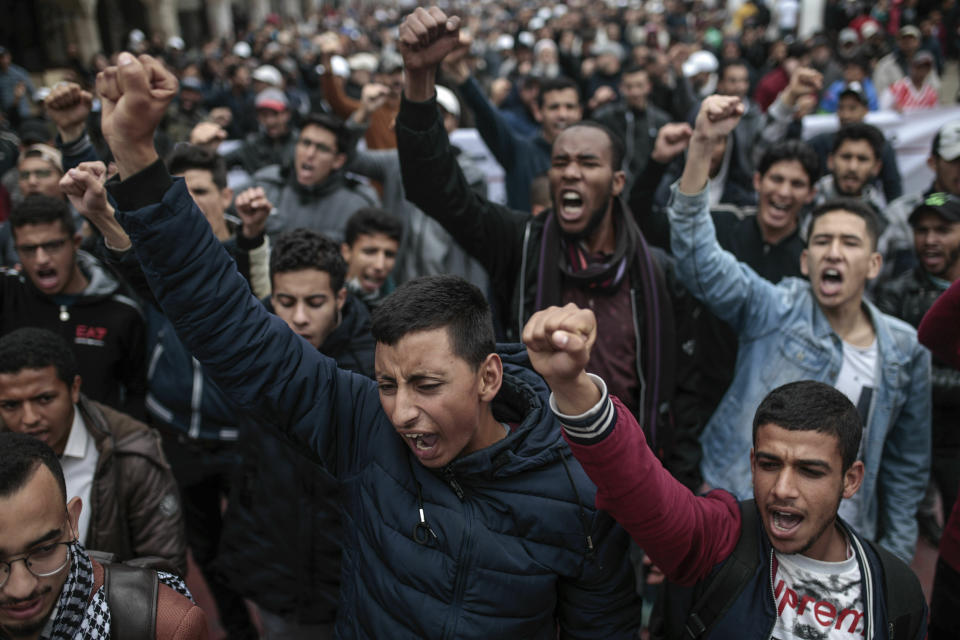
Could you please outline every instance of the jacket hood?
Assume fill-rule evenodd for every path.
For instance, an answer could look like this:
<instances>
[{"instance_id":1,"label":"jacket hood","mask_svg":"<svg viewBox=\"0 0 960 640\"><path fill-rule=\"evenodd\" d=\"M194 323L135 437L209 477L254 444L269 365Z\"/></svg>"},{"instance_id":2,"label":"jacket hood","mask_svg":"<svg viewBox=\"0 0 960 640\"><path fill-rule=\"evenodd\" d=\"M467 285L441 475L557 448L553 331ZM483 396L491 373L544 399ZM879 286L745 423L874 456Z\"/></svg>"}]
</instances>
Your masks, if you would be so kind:
<instances>
[{"instance_id":1,"label":"jacket hood","mask_svg":"<svg viewBox=\"0 0 960 640\"><path fill-rule=\"evenodd\" d=\"M458 477L471 476L488 479L513 475L542 466L570 453L562 438L559 424L544 400L551 393L545 382L532 368L523 344L498 344L497 352L503 361L504 371L502 387L493 402L494 417L500 421L515 425L508 436L490 446L453 461L443 470Z\"/></svg>"}]
</instances>

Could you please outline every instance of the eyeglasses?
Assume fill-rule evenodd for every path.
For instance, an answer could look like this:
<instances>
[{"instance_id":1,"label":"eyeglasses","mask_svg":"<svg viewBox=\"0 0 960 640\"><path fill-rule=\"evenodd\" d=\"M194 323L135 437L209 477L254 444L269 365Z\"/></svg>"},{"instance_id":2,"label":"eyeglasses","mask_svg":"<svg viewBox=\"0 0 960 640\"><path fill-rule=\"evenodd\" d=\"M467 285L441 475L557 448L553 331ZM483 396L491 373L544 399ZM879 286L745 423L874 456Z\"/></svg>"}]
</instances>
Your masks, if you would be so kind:
<instances>
[{"instance_id":1,"label":"eyeglasses","mask_svg":"<svg viewBox=\"0 0 960 640\"><path fill-rule=\"evenodd\" d=\"M303 138L299 139L297 144L306 147L307 149L314 148L320 153L327 153L334 154L338 152L323 142L318 142Z\"/></svg>"},{"instance_id":2,"label":"eyeglasses","mask_svg":"<svg viewBox=\"0 0 960 640\"><path fill-rule=\"evenodd\" d=\"M32 175L39 179L45 179L50 178L53 174L53 169L36 169L34 170L19 170L19 178L22 180L29 180Z\"/></svg>"},{"instance_id":3,"label":"eyeglasses","mask_svg":"<svg viewBox=\"0 0 960 640\"><path fill-rule=\"evenodd\" d=\"M21 560L29 572L36 577L40 578L52 576L63 570L71 561L70 545L76 541L67 541L49 544L38 548L22 556L5 561L0 561L0 590L4 587L12 571L12 565Z\"/></svg>"},{"instance_id":4,"label":"eyeglasses","mask_svg":"<svg viewBox=\"0 0 960 640\"><path fill-rule=\"evenodd\" d=\"M54 240L42 243L18 245L15 248L20 255L32 256L36 254L38 250L42 249L47 254L53 254L57 253L64 248L70 238L61 238L63 239Z\"/></svg>"}]
</instances>

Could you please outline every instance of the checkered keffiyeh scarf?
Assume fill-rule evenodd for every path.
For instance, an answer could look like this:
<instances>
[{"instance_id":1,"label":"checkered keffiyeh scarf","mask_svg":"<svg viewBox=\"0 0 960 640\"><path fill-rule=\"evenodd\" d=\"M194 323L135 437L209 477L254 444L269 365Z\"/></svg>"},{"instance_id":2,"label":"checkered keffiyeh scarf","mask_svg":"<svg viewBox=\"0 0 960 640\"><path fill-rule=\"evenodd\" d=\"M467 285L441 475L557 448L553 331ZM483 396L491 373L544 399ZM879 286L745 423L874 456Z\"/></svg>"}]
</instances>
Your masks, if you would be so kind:
<instances>
[{"instance_id":1,"label":"checkered keffiyeh scarf","mask_svg":"<svg viewBox=\"0 0 960 640\"><path fill-rule=\"evenodd\" d=\"M88 602L89 595L94 583L94 576L92 563L84 548L77 542L70 544L72 561L69 575L62 590L50 640L110 640L111 617L105 589L102 585ZM192 600L192 596L181 578L169 573L157 571L159 581Z\"/></svg>"}]
</instances>

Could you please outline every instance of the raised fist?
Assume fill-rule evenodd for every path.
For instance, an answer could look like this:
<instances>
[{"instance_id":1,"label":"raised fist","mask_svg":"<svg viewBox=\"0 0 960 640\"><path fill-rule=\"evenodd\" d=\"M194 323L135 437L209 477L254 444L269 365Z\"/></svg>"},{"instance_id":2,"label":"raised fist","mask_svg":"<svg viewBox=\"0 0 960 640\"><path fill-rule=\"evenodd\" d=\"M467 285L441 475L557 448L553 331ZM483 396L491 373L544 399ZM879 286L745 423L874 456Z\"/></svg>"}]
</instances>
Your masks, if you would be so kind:
<instances>
[{"instance_id":1,"label":"raised fist","mask_svg":"<svg viewBox=\"0 0 960 640\"><path fill-rule=\"evenodd\" d=\"M274 207L267 198L264 191L261 187L253 187L243 191L237 196L234 204L238 214L243 222L242 232L244 236L251 238L258 236L265 227L267 218Z\"/></svg>"},{"instance_id":2,"label":"raised fist","mask_svg":"<svg viewBox=\"0 0 960 640\"><path fill-rule=\"evenodd\" d=\"M725 137L737 126L745 108L740 98L733 96L711 95L704 100L696 119L694 130L694 136L703 140L716 141Z\"/></svg>"},{"instance_id":3,"label":"raised fist","mask_svg":"<svg viewBox=\"0 0 960 640\"><path fill-rule=\"evenodd\" d=\"M382 84L378 83L371 83L364 86L361 91L361 102L364 109L368 114L378 109L383 104L389 93L389 88Z\"/></svg>"},{"instance_id":4,"label":"raised fist","mask_svg":"<svg viewBox=\"0 0 960 640\"><path fill-rule=\"evenodd\" d=\"M528 321L523 330L522 339L527 348L529 357L534 368L555 391L560 387L568 386L581 377L589 360L591 349L596 339L596 320L593 312L588 309L582 309L571 303L561 307L550 307L534 314Z\"/></svg>"},{"instance_id":5,"label":"raised fist","mask_svg":"<svg viewBox=\"0 0 960 640\"><path fill-rule=\"evenodd\" d=\"M683 151L688 146L693 130L687 122L680 123L669 123L662 126L657 135L651 157L661 164L667 164Z\"/></svg>"},{"instance_id":6,"label":"raised fist","mask_svg":"<svg viewBox=\"0 0 960 640\"><path fill-rule=\"evenodd\" d=\"M83 90L78 84L70 82L63 82L56 85L44 101L46 115L56 126L64 142L70 142L80 137L92 107L92 95L88 92Z\"/></svg>"},{"instance_id":7,"label":"raised fist","mask_svg":"<svg viewBox=\"0 0 960 640\"><path fill-rule=\"evenodd\" d=\"M97 75L96 87L102 102L102 132L116 159L121 178L124 179L152 164L158 158L153 145L154 132L163 117L167 107L178 91L179 84L175 76L164 67L161 62L148 55L142 55L138 58L127 52L119 54L117 66L109 66Z\"/></svg>"},{"instance_id":8,"label":"raised fist","mask_svg":"<svg viewBox=\"0 0 960 640\"><path fill-rule=\"evenodd\" d=\"M106 167L102 161L85 162L66 172L59 182L60 189L69 199L71 203L78 212L95 223L104 217L113 215L113 209L108 201L104 184L108 176Z\"/></svg>"},{"instance_id":9,"label":"raised fist","mask_svg":"<svg viewBox=\"0 0 960 640\"><path fill-rule=\"evenodd\" d=\"M189 139L190 144L204 148L215 153L220 143L227 138L227 133L220 125L214 122L199 122L191 131Z\"/></svg>"},{"instance_id":10,"label":"raised fist","mask_svg":"<svg viewBox=\"0 0 960 640\"><path fill-rule=\"evenodd\" d=\"M460 18L455 16L448 17L443 11L436 7L425 9L419 6L415 11L406 17L399 27L398 36L398 50L403 55L405 71L410 72L433 70L450 52L461 46L459 35Z\"/></svg>"},{"instance_id":11,"label":"raised fist","mask_svg":"<svg viewBox=\"0 0 960 640\"><path fill-rule=\"evenodd\" d=\"M819 96L823 83L823 77L821 73L811 68L805 67L798 67L791 75L789 83L783 93L783 100L788 106L792 107L796 106L799 99L810 95Z\"/></svg>"}]
</instances>

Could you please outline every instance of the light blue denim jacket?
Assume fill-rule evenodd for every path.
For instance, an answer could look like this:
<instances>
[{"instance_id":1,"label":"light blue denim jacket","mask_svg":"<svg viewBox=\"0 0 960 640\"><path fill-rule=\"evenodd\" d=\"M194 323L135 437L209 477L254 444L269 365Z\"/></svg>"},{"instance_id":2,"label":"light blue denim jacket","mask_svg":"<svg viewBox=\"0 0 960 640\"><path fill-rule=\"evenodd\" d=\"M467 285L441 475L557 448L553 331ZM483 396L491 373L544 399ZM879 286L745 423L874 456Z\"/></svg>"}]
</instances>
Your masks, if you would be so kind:
<instances>
[{"instance_id":1,"label":"light blue denim jacket","mask_svg":"<svg viewBox=\"0 0 960 640\"><path fill-rule=\"evenodd\" d=\"M749 454L752 444L752 420L759 403L772 389L789 382L808 378L835 385L842 363L842 343L821 310L806 279L789 278L774 286L719 246L709 211L708 191L686 196L674 185L669 211L672 245L679 275L691 292L739 334L739 349L733 382L704 430L701 440L703 455L701 470L707 484L729 490L742 500L753 496ZM862 505L859 522L850 522L861 535L874 540L909 563L913 555L917 533L915 514L928 482L931 440L930 352L918 344L915 330L904 322L884 314L864 300L877 336L878 358L876 381L865 442L861 448L866 471L860 490Z\"/></svg>"}]
</instances>

